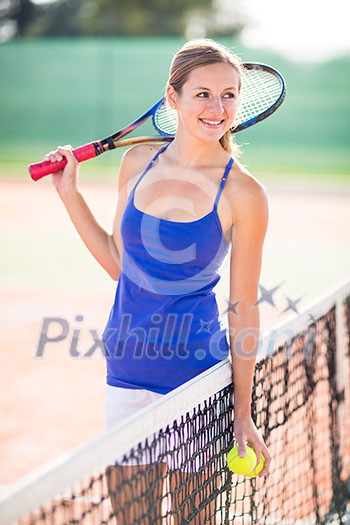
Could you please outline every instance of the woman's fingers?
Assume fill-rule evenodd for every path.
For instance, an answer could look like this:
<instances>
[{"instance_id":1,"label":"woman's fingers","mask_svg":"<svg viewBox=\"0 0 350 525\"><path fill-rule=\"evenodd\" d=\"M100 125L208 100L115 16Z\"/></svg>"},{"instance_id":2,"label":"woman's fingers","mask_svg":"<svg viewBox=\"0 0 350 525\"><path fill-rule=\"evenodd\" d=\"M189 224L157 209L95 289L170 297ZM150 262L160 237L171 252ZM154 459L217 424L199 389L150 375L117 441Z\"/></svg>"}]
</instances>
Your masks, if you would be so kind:
<instances>
[{"instance_id":1,"label":"woman's fingers","mask_svg":"<svg viewBox=\"0 0 350 525\"><path fill-rule=\"evenodd\" d=\"M267 474L269 470L270 465L272 458L268 448L265 444L264 441L258 438L256 439L248 439L247 444L252 448L253 448L256 455L257 461L256 465L259 465L262 455L264 459L264 467L259 475L261 477Z\"/></svg>"},{"instance_id":2,"label":"woman's fingers","mask_svg":"<svg viewBox=\"0 0 350 525\"><path fill-rule=\"evenodd\" d=\"M238 439L236 435L236 439L238 448L238 456L242 458L246 456L246 448L245 439L241 435Z\"/></svg>"},{"instance_id":3,"label":"woman's fingers","mask_svg":"<svg viewBox=\"0 0 350 525\"><path fill-rule=\"evenodd\" d=\"M55 171L53 167L52 180L54 185L57 191L59 192L70 185L76 186L79 167L79 163L73 153L71 145L66 145L57 147L56 150L50 152L46 155L46 159L53 163L61 161L65 159L67 162L63 162L62 169Z\"/></svg>"},{"instance_id":4,"label":"woman's fingers","mask_svg":"<svg viewBox=\"0 0 350 525\"><path fill-rule=\"evenodd\" d=\"M260 474L259 473L259 477L262 477L268 473L270 466L272 458L270 453L268 449L264 443L261 452L264 457L265 461L264 467ZM259 460L258 463L259 465Z\"/></svg>"},{"instance_id":5,"label":"woman's fingers","mask_svg":"<svg viewBox=\"0 0 350 525\"><path fill-rule=\"evenodd\" d=\"M56 150L52 151L45 155L45 159L50 161L53 162L57 162L61 161L64 157L69 158L73 157L75 158L73 154L72 153L72 147L71 145L68 145L64 146L58 146Z\"/></svg>"},{"instance_id":6,"label":"woman's fingers","mask_svg":"<svg viewBox=\"0 0 350 525\"><path fill-rule=\"evenodd\" d=\"M50 152L49 153L45 155L45 160L48 160L52 162L56 162L62 160L63 157L62 156L58 151L58 150Z\"/></svg>"},{"instance_id":7,"label":"woman's fingers","mask_svg":"<svg viewBox=\"0 0 350 525\"><path fill-rule=\"evenodd\" d=\"M257 458L257 465L259 465L261 459L261 455L263 456L264 460L264 467L259 476L260 478L268 473L271 461L271 455L265 443L259 440L255 442L250 445L254 450Z\"/></svg>"}]
</instances>

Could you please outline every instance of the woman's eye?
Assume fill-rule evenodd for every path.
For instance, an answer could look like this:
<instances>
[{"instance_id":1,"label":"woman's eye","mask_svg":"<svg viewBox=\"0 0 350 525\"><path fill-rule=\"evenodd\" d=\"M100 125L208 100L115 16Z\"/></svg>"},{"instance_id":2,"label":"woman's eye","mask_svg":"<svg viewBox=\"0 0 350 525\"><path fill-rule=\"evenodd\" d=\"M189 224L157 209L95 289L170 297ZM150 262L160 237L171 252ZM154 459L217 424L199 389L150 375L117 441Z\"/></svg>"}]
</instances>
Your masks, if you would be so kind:
<instances>
[{"instance_id":1,"label":"woman's eye","mask_svg":"<svg viewBox=\"0 0 350 525\"><path fill-rule=\"evenodd\" d=\"M228 92L226 93L225 93L221 96L225 99L231 99L235 98L235 94L232 92ZM199 92L197 95L197 97L202 98L209 98L209 93L207 92Z\"/></svg>"}]
</instances>

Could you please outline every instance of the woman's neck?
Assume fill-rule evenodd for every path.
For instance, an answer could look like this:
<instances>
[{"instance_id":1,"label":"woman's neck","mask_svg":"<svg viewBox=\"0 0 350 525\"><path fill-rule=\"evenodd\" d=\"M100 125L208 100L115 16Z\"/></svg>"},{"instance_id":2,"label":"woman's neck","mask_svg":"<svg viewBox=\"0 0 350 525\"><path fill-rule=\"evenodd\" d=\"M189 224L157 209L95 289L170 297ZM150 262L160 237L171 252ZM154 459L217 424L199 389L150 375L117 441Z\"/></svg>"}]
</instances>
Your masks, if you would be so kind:
<instances>
[{"instance_id":1,"label":"woman's neck","mask_svg":"<svg viewBox=\"0 0 350 525\"><path fill-rule=\"evenodd\" d=\"M216 165L222 162L227 162L228 153L222 147L220 142L205 142L194 138L181 135L182 136L177 135L167 150L177 164L184 167L191 167L207 165Z\"/></svg>"}]
</instances>

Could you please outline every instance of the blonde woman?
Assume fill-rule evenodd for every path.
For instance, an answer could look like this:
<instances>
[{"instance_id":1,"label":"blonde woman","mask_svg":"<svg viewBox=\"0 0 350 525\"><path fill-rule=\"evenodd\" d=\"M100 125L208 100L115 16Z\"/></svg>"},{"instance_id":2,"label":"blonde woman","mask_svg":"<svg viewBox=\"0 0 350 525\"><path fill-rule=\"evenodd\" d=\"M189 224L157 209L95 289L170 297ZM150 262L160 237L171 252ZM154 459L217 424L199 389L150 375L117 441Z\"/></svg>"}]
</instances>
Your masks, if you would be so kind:
<instances>
[{"instance_id":1,"label":"blonde woman","mask_svg":"<svg viewBox=\"0 0 350 525\"><path fill-rule=\"evenodd\" d=\"M114 303L104 333L107 362L107 426L112 425L179 386L231 354L234 386L234 434L242 456L247 443L254 448L259 459L261 452L266 460L262 476L268 472L271 456L251 417L251 397L259 328L258 285L260 276L263 246L268 222L268 203L265 188L234 158L231 131L238 110L241 81L241 67L239 59L228 49L211 40L189 41L174 55L166 89L167 103L177 112L178 128L174 140L165 146L141 145L131 148L124 154L120 168L118 201L112 235L105 231L95 220L78 187L78 164L69 147L62 147L46 156L53 162L66 158L67 164L63 172L53 175L53 182L80 236L94 257L118 284ZM230 285L227 291L230 303L236 307L228 310L228 334L220 323L218 307L213 289L220 277L220 267L230 252ZM120 470L115 469L110 484L113 488L120 476L128 476L136 467L131 466ZM144 502L134 514L117 523L137 523L137 514L145 511ZM115 509L124 501L122 495L111 500ZM199 512L196 523L205 523ZM180 520L173 523L188 522L183 514Z\"/></svg>"}]
</instances>

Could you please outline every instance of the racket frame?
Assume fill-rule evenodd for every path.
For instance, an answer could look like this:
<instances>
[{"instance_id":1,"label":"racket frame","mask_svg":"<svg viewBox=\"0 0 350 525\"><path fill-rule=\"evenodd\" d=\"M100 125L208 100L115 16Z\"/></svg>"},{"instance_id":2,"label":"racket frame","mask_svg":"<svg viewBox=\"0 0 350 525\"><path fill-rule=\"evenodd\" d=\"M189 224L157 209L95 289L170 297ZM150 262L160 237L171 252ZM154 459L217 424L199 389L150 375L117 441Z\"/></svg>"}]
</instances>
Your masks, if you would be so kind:
<instances>
[{"instance_id":1,"label":"racket frame","mask_svg":"<svg viewBox=\"0 0 350 525\"><path fill-rule=\"evenodd\" d=\"M169 134L159 128L155 118L158 110L162 105L166 103L166 97L162 97L151 107L143 114L134 121L117 132L101 140L97 140L74 149L73 152L78 161L81 162L98 156L107 151L122 147L130 146L134 144L164 142L173 140L175 135ZM265 119L276 111L283 101L286 94L286 85L283 76L274 68L266 64L251 62L244 62L241 67L248 70L252 69L265 71L275 76L278 80L281 86L281 91L279 97L271 106L261 113L231 128L232 133L236 133L248 128ZM49 161L43 161L39 163L30 164L28 168L31 178L36 181L51 173L54 166L54 172L61 170L66 164L66 159L64 159L54 164ZM123 140L123 137L129 134L137 128L150 117L152 117L152 122L159 135L151 137L136 137Z\"/></svg>"},{"instance_id":2,"label":"racket frame","mask_svg":"<svg viewBox=\"0 0 350 525\"><path fill-rule=\"evenodd\" d=\"M246 121L241 123L237 126L231 128L232 133L236 133L248 128L265 119L275 112L279 108L283 102L285 98L286 94L286 83L284 78L280 72L274 68L266 64L253 62L246 62L241 65L246 69L250 70L252 69L266 71L276 77L279 81L281 86L281 90L280 95L273 105L271 106L263 112L252 118Z\"/></svg>"}]
</instances>

